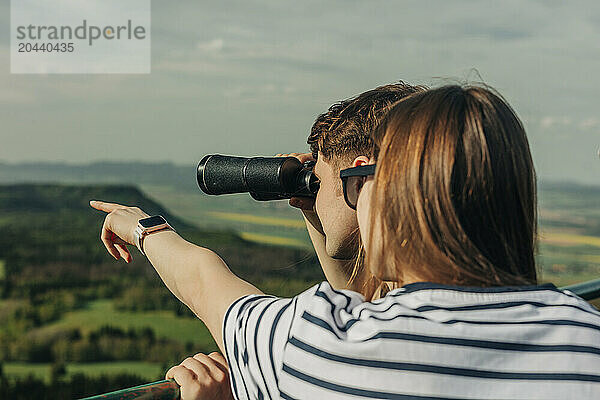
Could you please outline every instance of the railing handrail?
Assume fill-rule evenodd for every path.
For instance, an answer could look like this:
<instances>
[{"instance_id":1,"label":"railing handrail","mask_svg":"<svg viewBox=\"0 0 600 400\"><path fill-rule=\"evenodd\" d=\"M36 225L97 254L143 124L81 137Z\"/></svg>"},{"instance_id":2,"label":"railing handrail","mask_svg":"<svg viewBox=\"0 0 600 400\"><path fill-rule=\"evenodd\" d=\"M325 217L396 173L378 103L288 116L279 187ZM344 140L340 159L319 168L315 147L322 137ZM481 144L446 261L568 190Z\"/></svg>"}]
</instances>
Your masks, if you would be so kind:
<instances>
[{"instance_id":1,"label":"railing handrail","mask_svg":"<svg viewBox=\"0 0 600 400\"><path fill-rule=\"evenodd\" d=\"M115 400L119 399L158 400L176 400L180 398L180 392L179 387L173 379L161 380L138 386L89 397L81 400Z\"/></svg>"},{"instance_id":2,"label":"railing handrail","mask_svg":"<svg viewBox=\"0 0 600 400\"><path fill-rule=\"evenodd\" d=\"M574 293L585 300L589 301L595 299L600 298L600 279L592 280L571 285L562 287L559 289L570 291Z\"/></svg>"},{"instance_id":3,"label":"railing handrail","mask_svg":"<svg viewBox=\"0 0 600 400\"><path fill-rule=\"evenodd\" d=\"M180 398L179 387L174 380L162 380L142 385L104 394L86 398L81 400L97 400L101 399L105 400L128 399L134 399L176 400ZM567 290L588 301L600 298L600 279L598 279L566 286L559 288L562 290Z\"/></svg>"}]
</instances>

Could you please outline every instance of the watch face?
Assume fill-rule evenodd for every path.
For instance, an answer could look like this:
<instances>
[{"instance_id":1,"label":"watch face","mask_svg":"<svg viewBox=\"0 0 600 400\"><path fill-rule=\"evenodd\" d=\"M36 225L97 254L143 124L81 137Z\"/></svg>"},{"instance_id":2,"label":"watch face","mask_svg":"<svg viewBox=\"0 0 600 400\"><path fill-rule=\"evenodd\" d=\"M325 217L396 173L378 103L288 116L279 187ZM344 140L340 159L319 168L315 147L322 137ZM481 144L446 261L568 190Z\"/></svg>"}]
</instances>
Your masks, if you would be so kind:
<instances>
[{"instance_id":1,"label":"watch face","mask_svg":"<svg viewBox=\"0 0 600 400\"><path fill-rule=\"evenodd\" d=\"M166 221L163 217L159 215L160 216L153 216L148 218L142 219L139 220L140 225L145 228L149 228L166 223Z\"/></svg>"}]
</instances>

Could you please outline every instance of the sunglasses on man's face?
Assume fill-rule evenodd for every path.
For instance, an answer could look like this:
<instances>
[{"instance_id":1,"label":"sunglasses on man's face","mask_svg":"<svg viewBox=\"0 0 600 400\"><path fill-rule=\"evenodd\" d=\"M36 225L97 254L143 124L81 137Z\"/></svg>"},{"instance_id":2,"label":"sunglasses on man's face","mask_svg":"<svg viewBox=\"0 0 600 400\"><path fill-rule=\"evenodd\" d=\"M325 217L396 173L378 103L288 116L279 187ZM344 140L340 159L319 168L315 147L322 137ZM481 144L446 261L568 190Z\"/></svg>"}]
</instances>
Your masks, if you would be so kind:
<instances>
[{"instance_id":1,"label":"sunglasses on man's face","mask_svg":"<svg viewBox=\"0 0 600 400\"><path fill-rule=\"evenodd\" d=\"M376 164L369 164L346 169L340 171L340 177L342 181L345 200L348 206L354 210L356 210L357 201L361 190L367 177L375 174Z\"/></svg>"}]
</instances>

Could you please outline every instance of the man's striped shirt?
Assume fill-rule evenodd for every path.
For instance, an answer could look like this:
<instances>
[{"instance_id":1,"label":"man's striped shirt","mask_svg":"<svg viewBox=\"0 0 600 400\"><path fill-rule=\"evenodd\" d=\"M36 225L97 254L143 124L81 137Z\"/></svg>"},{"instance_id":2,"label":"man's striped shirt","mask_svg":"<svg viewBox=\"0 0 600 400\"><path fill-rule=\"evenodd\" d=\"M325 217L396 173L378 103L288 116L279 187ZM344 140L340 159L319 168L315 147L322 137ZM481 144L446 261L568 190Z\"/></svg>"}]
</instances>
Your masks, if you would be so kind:
<instances>
[{"instance_id":1,"label":"man's striped shirt","mask_svg":"<svg viewBox=\"0 0 600 400\"><path fill-rule=\"evenodd\" d=\"M223 324L223 335L234 396L238 399L340 399L345 398L414 399L600 399L600 312L580 298L551 284L525 287L469 288L417 282L391 291L385 297L372 302L365 302L361 294L347 290L335 290L325 281L290 299L261 295L249 295L240 298L229 307Z\"/></svg>"}]
</instances>

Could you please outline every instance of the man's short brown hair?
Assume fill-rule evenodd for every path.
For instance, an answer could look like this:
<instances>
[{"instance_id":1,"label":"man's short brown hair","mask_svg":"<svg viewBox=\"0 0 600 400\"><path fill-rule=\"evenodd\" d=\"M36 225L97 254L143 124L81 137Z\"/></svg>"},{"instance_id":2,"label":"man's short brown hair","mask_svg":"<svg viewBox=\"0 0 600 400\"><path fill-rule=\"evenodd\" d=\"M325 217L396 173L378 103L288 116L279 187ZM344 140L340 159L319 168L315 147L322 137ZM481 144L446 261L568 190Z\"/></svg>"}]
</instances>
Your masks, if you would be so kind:
<instances>
[{"instance_id":1,"label":"man's short brown hair","mask_svg":"<svg viewBox=\"0 0 600 400\"><path fill-rule=\"evenodd\" d=\"M371 155L373 145L372 134L379 122L394 103L412 94L426 90L425 86L412 86L401 81L397 83L381 86L363 93L357 96L335 103L324 113L318 116L311 129L311 133L307 141L315 159L320 151L325 160L329 162L350 161L361 155Z\"/></svg>"}]
</instances>

